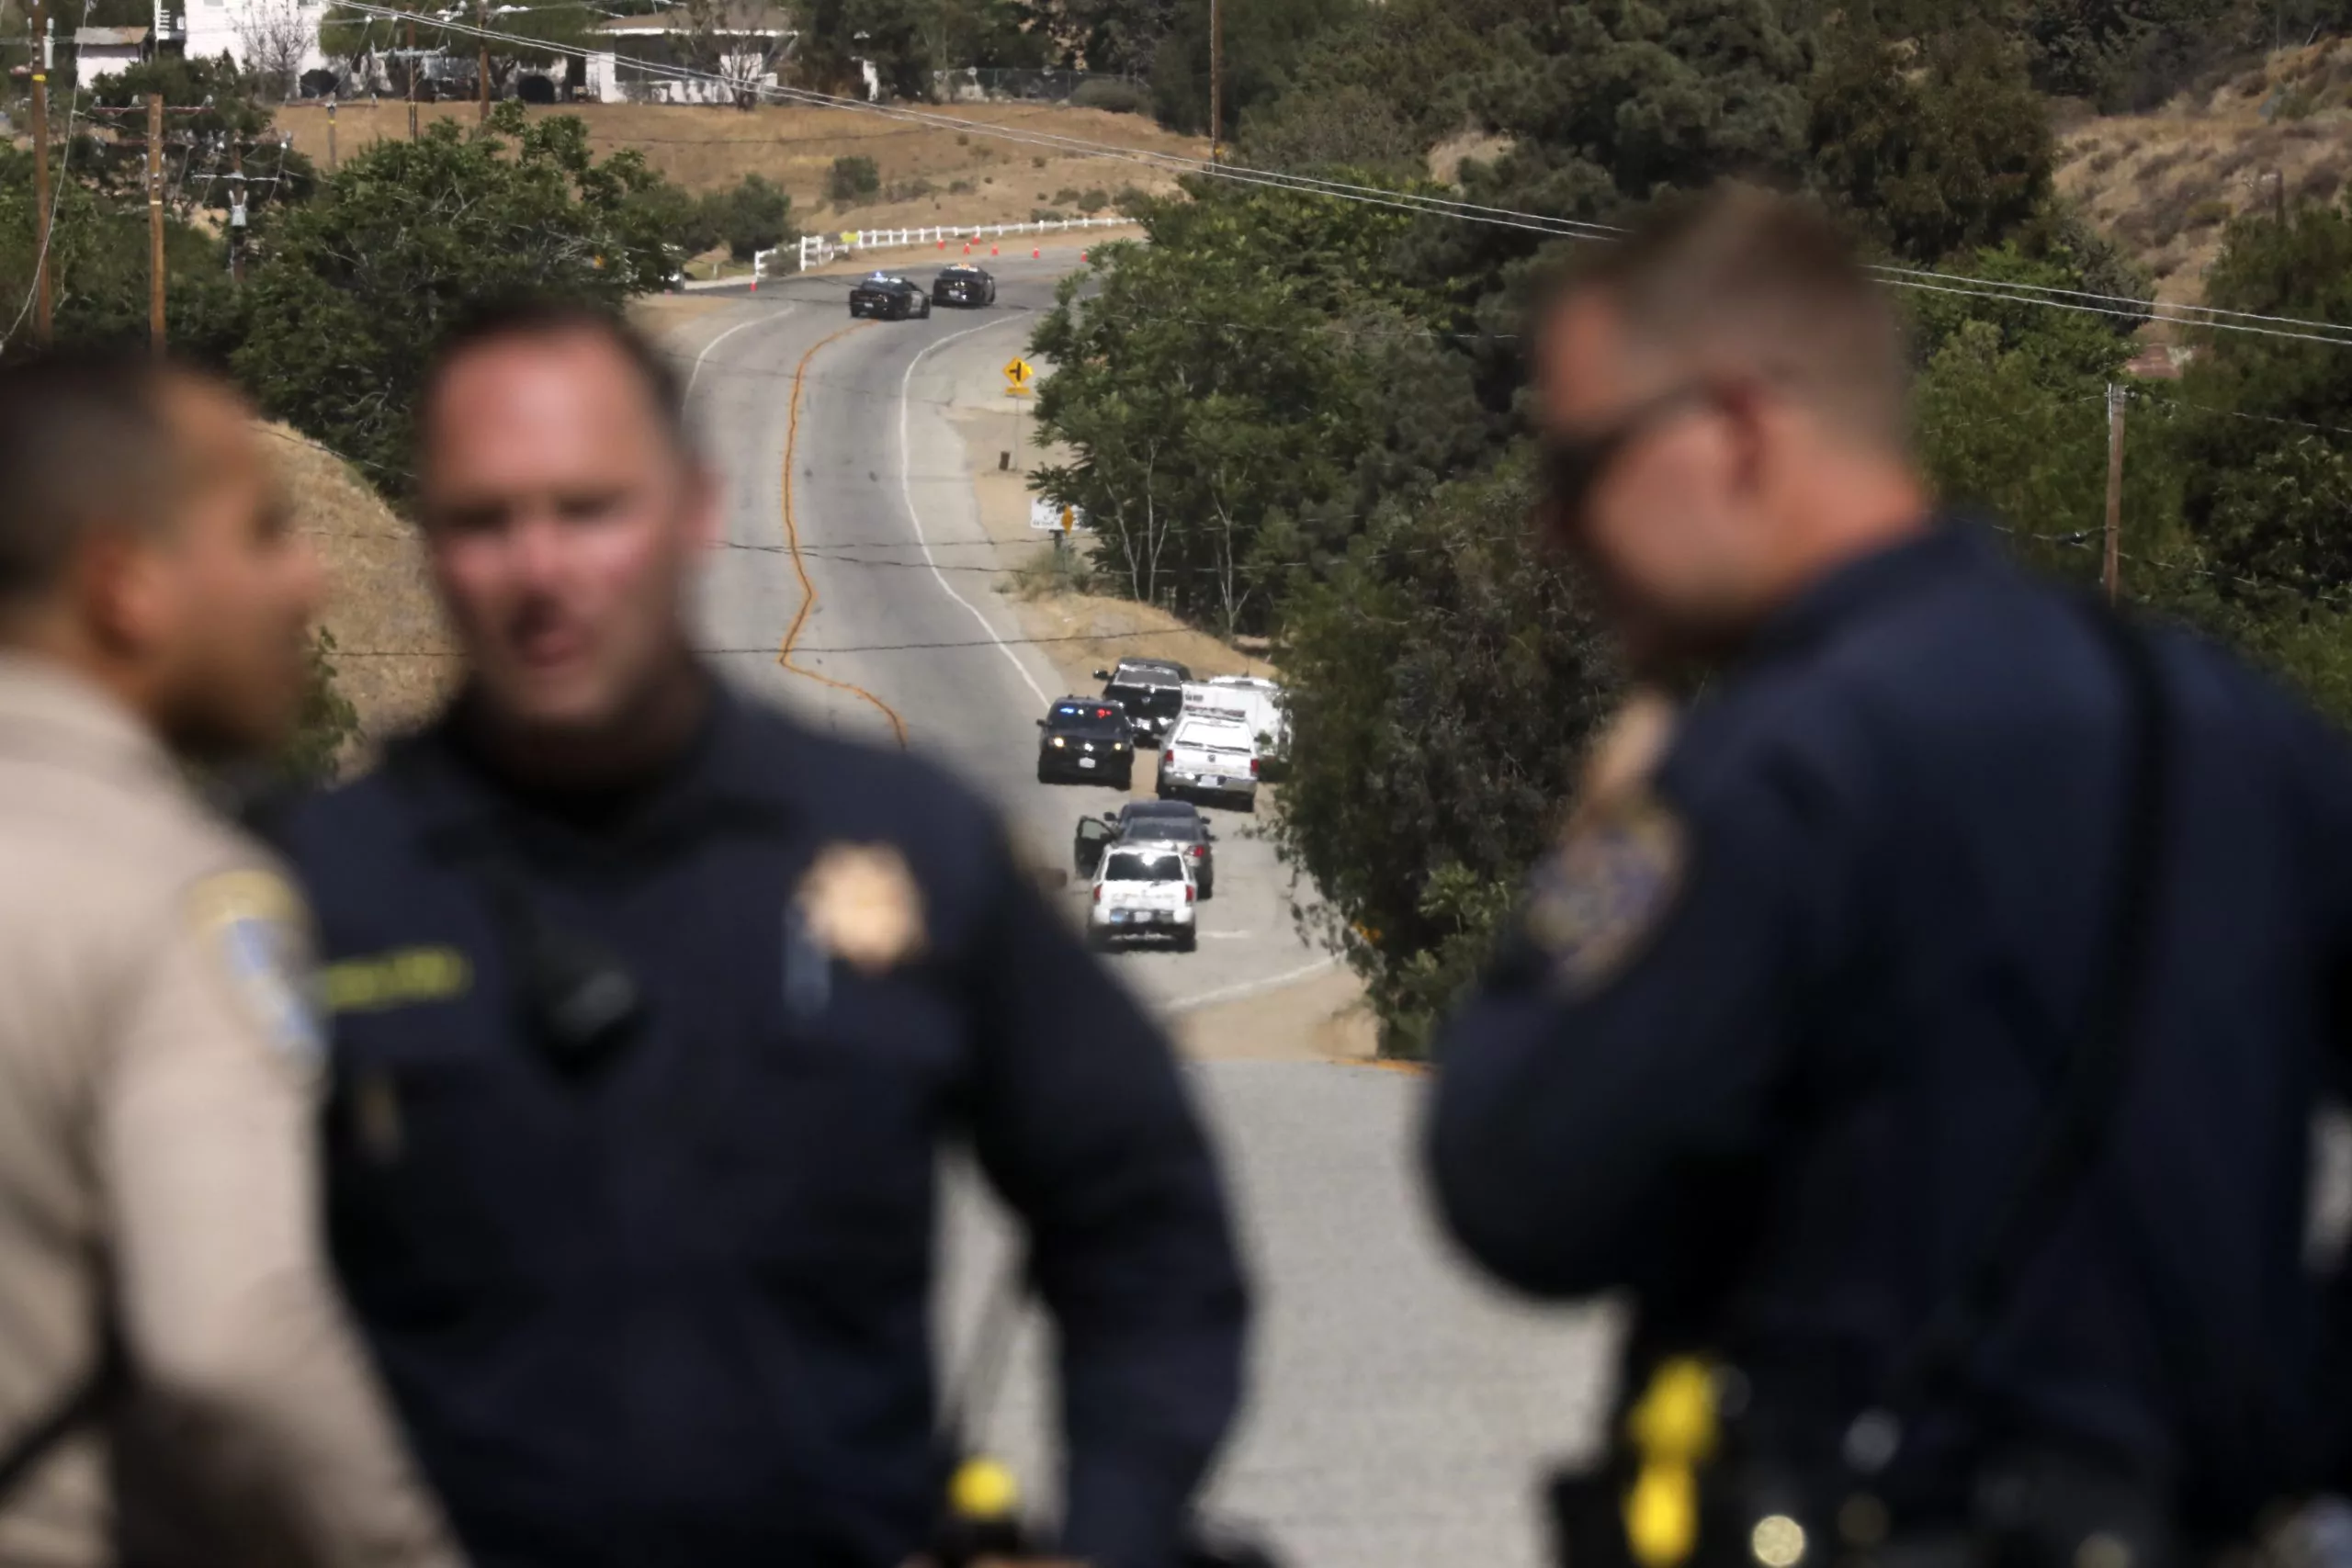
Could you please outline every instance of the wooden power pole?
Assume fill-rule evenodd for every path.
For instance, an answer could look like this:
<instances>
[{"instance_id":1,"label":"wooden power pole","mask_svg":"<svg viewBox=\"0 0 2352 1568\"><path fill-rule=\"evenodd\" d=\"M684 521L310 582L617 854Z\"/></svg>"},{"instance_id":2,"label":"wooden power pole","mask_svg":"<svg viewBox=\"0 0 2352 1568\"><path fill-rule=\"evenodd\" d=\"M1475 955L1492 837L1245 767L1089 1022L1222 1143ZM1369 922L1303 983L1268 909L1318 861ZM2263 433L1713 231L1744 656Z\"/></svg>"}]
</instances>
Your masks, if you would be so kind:
<instances>
[{"instance_id":1,"label":"wooden power pole","mask_svg":"<svg viewBox=\"0 0 2352 1568\"><path fill-rule=\"evenodd\" d=\"M152 351L160 358L166 349L166 286L164 211L164 99L160 94L149 94L147 99L148 142L147 149L147 175L151 250L150 324Z\"/></svg>"},{"instance_id":2,"label":"wooden power pole","mask_svg":"<svg viewBox=\"0 0 2352 1568\"><path fill-rule=\"evenodd\" d=\"M1210 0L1210 100L1209 110L1211 142L1211 160L1214 164L1221 161L1222 112L1222 45L1221 0Z\"/></svg>"},{"instance_id":3,"label":"wooden power pole","mask_svg":"<svg viewBox=\"0 0 2352 1568\"><path fill-rule=\"evenodd\" d=\"M39 345L51 343L53 330L53 304L51 259L51 197L50 189L47 73L50 63L49 16L46 0L34 0L32 11L33 51L30 73L30 112L32 122L35 296L34 339Z\"/></svg>"},{"instance_id":4,"label":"wooden power pole","mask_svg":"<svg viewBox=\"0 0 2352 1568\"><path fill-rule=\"evenodd\" d=\"M2120 517L2125 423L2125 391L2121 386L2110 383L2108 389L2109 432L2109 436L2106 504L2103 581L2106 596L2112 604L2120 594Z\"/></svg>"},{"instance_id":5,"label":"wooden power pole","mask_svg":"<svg viewBox=\"0 0 2352 1568\"><path fill-rule=\"evenodd\" d=\"M330 175L335 174L339 166L337 151L336 117L337 100L335 95L330 94L326 107L327 151Z\"/></svg>"},{"instance_id":6,"label":"wooden power pole","mask_svg":"<svg viewBox=\"0 0 2352 1568\"><path fill-rule=\"evenodd\" d=\"M476 0L476 24L479 33L478 80L479 118L485 125L491 114L490 63L488 50L486 0Z\"/></svg>"},{"instance_id":7,"label":"wooden power pole","mask_svg":"<svg viewBox=\"0 0 2352 1568\"><path fill-rule=\"evenodd\" d=\"M419 139L417 99L417 76L419 62L416 48L414 17L412 14L406 25L408 62L407 87L409 136L413 142Z\"/></svg>"},{"instance_id":8,"label":"wooden power pole","mask_svg":"<svg viewBox=\"0 0 2352 1568\"><path fill-rule=\"evenodd\" d=\"M244 279L244 249L247 221L247 192L242 167L242 144L233 130L230 135L232 169L230 176L231 209L229 235L232 281L241 287Z\"/></svg>"}]
</instances>

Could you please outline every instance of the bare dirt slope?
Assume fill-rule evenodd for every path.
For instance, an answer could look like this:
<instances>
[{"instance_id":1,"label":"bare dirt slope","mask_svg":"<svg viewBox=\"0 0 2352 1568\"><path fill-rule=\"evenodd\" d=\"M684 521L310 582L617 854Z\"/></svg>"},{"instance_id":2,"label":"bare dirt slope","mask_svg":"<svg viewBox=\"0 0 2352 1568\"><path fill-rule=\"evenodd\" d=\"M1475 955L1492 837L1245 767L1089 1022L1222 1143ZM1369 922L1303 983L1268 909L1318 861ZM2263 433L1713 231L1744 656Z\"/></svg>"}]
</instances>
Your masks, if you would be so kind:
<instances>
[{"instance_id":1,"label":"bare dirt slope","mask_svg":"<svg viewBox=\"0 0 2352 1568\"><path fill-rule=\"evenodd\" d=\"M446 694L458 669L453 646L429 589L421 544L411 527L343 459L283 424L265 424L298 525L322 555L329 578L329 600L322 622L335 641L335 687L358 712L361 751L427 716Z\"/></svg>"},{"instance_id":2,"label":"bare dirt slope","mask_svg":"<svg viewBox=\"0 0 2352 1568\"><path fill-rule=\"evenodd\" d=\"M860 110L769 105L746 112L728 107L624 104L561 106L530 112L575 115L586 122L598 152L639 148L654 166L692 190L730 186L747 174L759 173L790 192L800 225L829 230L901 224L1027 220L1037 209L1055 209L1073 217L1089 194L1100 194L1106 210L1127 186L1152 192L1171 187L1173 178L1157 168L1105 156L1074 156L974 131L900 121ZM1205 156L1206 142L1166 132L1147 117L1037 104L979 104L924 111L1023 134L1044 132L1116 148ZM341 104L336 125L339 155L350 155L379 138L406 135L405 102ZM836 157L870 157L882 182L879 192L845 207L828 201L824 187ZM278 123L293 133L296 148L323 164L327 157L326 112L315 106L290 106L279 111ZM478 111L469 103L422 106L421 119L447 118L470 127Z\"/></svg>"},{"instance_id":3,"label":"bare dirt slope","mask_svg":"<svg viewBox=\"0 0 2352 1568\"><path fill-rule=\"evenodd\" d=\"M2095 223L2129 244L2156 276L2162 299L2194 302L2201 297L2204 272L2218 253L2225 224L2237 214L2277 202L2334 201L2352 178L2352 40L2333 40L2273 55L2265 64L2203 94L2184 96L2155 114L2096 118L2073 128L2062 141L2059 189L2081 202Z\"/></svg>"}]
</instances>

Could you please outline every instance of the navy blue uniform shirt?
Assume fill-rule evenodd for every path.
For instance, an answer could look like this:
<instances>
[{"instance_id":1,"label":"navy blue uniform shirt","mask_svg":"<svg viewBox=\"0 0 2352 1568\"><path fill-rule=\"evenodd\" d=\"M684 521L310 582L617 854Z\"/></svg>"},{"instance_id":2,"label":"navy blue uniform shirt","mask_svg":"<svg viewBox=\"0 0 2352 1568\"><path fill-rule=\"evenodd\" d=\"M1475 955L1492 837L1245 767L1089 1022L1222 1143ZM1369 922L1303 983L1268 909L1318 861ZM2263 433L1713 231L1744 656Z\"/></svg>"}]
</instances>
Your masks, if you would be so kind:
<instances>
[{"instance_id":1,"label":"navy blue uniform shirt","mask_svg":"<svg viewBox=\"0 0 2352 1568\"><path fill-rule=\"evenodd\" d=\"M929 1323L940 1146L964 1140L1026 1226L1034 1281L1057 1320L1069 1467L1066 1544L1109 1568L1157 1568L1238 1401L1245 1299L1219 1179L1168 1045L1018 870L998 823L967 794L915 760L820 736L740 695L723 694L692 753L639 798L585 804L517 798L481 769L446 724L400 746L386 767L300 809L285 831L321 922L336 1057L325 1142L334 1260L424 1466L477 1564L895 1568L922 1540L940 1506ZM596 1075L568 1078L526 1043L494 899L472 855L490 834L548 926L597 941L627 963L650 1003L642 1034ZM835 876L811 916L812 866L845 847L863 875Z\"/></svg>"},{"instance_id":2,"label":"navy blue uniform shirt","mask_svg":"<svg viewBox=\"0 0 2352 1568\"><path fill-rule=\"evenodd\" d=\"M1647 1338L1713 1346L1750 1375L1758 1438L1797 1461L1824 1459L1976 1258L2066 1058L2114 906L2129 750L2126 678L2082 605L2016 569L1973 525L1951 525L1837 571L1772 619L1741 661L1690 706L1653 784L1657 848L1633 840L1610 886L1587 890L1581 956L1526 938L1443 1030L1428 1148L1451 1230L1493 1272L1545 1295L1632 1287ZM2308 1131L2352 920L2352 769L2337 736L2264 682L2187 635L2157 634L2154 655L2172 720L2169 814L2142 1029L2109 1145L1969 1371L1966 1408L1941 1411L1889 1484L1926 1515L1945 1508L1984 1443L2028 1436L2127 1468L2171 1495L2192 1528L2226 1530L2300 1470L2309 1429L2315 1289L2301 1265Z\"/></svg>"}]
</instances>

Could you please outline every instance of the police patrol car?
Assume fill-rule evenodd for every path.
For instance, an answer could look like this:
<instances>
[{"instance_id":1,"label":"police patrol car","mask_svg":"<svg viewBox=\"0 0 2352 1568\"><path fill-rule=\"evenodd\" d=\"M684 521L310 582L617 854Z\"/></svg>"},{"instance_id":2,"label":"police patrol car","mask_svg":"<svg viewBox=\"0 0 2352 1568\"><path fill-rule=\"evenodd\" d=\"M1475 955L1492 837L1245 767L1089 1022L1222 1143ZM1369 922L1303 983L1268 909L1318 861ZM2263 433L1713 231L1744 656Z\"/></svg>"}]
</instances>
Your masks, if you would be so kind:
<instances>
[{"instance_id":1,"label":"police patrol car","mask_svg":"<svg viewBox=\"0 0 2352 1568\"><path fill-rule=\"evenodd\" d=\"M849 296L849 313L853 317L897 320L927 318L931 312L931 298L906 277L876 271L853 288Z\"/></svg>"},{"instance_id":2,"label":"police patrol car","mask_svg":"<svg viewBox=\"0 0 2352 1568\"><path fill-rule=\"evenodd\" d=\"M979 308L994 305L998 287L992 276L981 268L966 264L951 264L937 274L930 291L932 300L938 305Z\"/></svg>"}]
</instances>

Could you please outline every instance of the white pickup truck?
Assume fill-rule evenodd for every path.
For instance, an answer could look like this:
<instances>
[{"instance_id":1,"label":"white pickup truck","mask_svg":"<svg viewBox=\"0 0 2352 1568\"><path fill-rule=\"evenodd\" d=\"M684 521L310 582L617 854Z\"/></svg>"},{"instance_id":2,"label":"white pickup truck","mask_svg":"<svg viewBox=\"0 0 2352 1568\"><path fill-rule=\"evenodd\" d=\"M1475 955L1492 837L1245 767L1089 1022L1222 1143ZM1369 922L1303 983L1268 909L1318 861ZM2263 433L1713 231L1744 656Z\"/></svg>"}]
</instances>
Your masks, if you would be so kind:
<instances>
[{"instance_id":1,"label":"white pickup truck","mask_svg":"<svg viewBox=\"0 0 2352 1568\"><path fill-rule=\"evenodd\" d=\"M1157 779L1157 795L1164 800L1205 795L1221 798L1246 811L1254 810L1260 767L1255 732L1243 719L1202 713L1188 713L1180 719L1162 746Z\"/></svg>"},{"instance_id":2,"label":"white pickup truck","mask_svg":"<svg viewBox=\"0 0 2352 1568\"><path fill-rule=\"evenodd\" d=\"M1097 947L1107 948L1122 941L1157 937L1171 938L1179 952L1192 952L1196 945L1196 889L1189 860L1172 846L1150 843L1138 845L1113 844L1102 855L1093 881L1088 927L1090 939Z\"/></svg>"}]
</instances>

